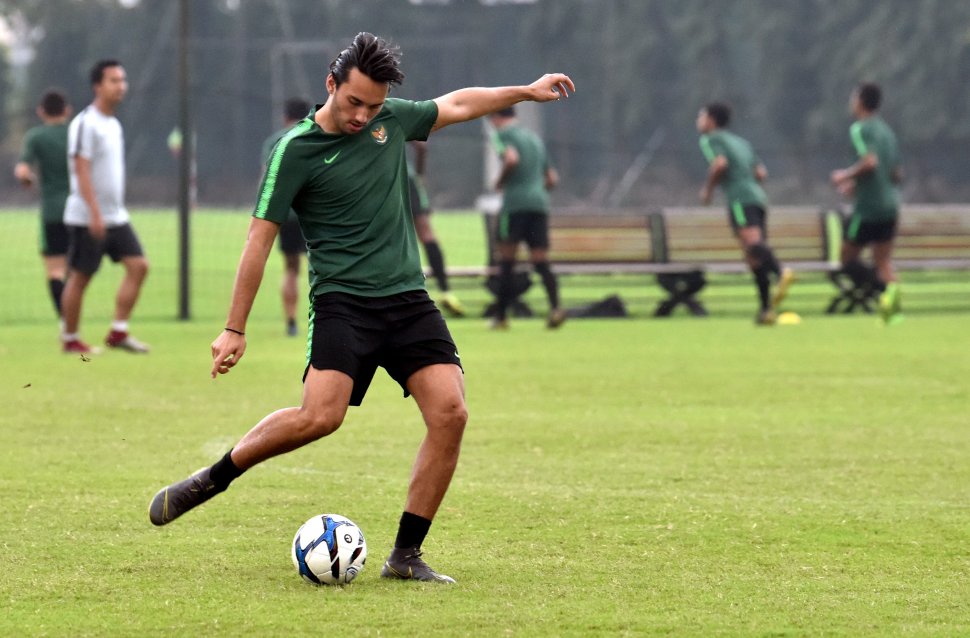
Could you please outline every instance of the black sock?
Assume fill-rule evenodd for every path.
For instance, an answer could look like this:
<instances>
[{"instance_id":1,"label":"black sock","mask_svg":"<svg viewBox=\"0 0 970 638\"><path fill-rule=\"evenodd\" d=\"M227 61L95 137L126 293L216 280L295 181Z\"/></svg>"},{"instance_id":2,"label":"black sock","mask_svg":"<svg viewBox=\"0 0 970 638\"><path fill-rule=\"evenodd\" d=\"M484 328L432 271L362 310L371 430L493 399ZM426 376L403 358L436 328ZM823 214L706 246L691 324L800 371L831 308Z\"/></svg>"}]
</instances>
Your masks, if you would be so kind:
<instances>
[{"instance_id":1,"label":"black sock","mask_svg":"<svg viewBox=\"0 0 970 638\"><path fill-rule=\"evenodd\" d=\"M210 471L210 479L218 486L224 489L235 479L239 477L243 472L232 462L231 455L232 449L218 461L213 465Z\"/></svg>"},{"instance_id":2,"label":"black sock","mask_svg":"<svg viewBox=\"0 0 970 638\"><path fill-rule=\"evenodd\" d=\"M498 305L497 307L496 318L500 320L506 320L508 308L512 305L514 299L514 266L515 262L512 260L500 260L499 266Z\"/></svg>"},{"instance_id":3,"label":"black sock","mask_svg":"<svg viewBox=\"0 0 970 638\"><path fill-rule=\"evenodd\" d=\"M56 279L52 278L48 280L49 291L58 315L62 315L61 299L64 287L64 281L61 279Z\"/></svg>"},{"instance_id":4,"label":"black sock","mask_svg":"<svg viewBox=\"0 0 970 638\"><path fill-rule=\"evenodd\" d=\"M766 310L770 308L770 284L769 273L770 271L765 265L753 270L754 277L758 291L761 306L761 310Z\"/></svg>"},{"instance_id":5,"label":"black sock","mask_svg":"<svg viewBox=\"0 0 970 638\"><path fill-rule=\"evenodd\" d=\"M449 288L448 283L443 254L437 241L424 242L424 246L429 265L435 278L439 288L443 292L447 292Z\"/></svg>"},{"instance_id":6,"label":"black sock","mask_svg":"<svg viewBox=\"0 0 970 638\"><path fill-rule=\"evenodd\" d=\"M423 517L404 511L400 520L399 528L395 542L395 548L409 548L414 547L419 548L423 542L430 528L432 521Z\"/></svg>"},{"instance_id":7,"label":"black sock","mask_svg":"<svg viewBox=\"0 0 970 638\"><path fill-rule=\"evenodd\" d=\"M539 262L534 265L535 271L540 275L548 297L550 308L555 309L559 308L559 298L557 278L551 270L549 262L548 261Z\"/></svg>"}]
</instances>

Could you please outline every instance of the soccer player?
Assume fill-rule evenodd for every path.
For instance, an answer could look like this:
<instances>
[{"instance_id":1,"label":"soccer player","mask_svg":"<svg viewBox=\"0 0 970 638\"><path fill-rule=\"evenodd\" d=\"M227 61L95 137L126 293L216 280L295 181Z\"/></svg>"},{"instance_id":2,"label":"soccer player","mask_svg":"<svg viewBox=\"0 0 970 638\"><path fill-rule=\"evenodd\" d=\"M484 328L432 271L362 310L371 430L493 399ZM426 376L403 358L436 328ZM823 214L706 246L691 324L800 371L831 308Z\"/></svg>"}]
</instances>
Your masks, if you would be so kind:
<instances>
[{"instance_id":1,"label":"soccer player","mask_svg":"<svg viewBox=\"0 0 970 638\"><path fill-rule=\"evenodd\" d=\"M899 200L898 185L902 179L902 170L896 135L878 113L883 93L877 84L862 83L851 93L850 107L855 119L850 128L850 136L858 161L850 167L832 171L831 180L840 193L854 197L853 211L846 226L841 256L843 269L854 281L863 282L880 292L879 305L883 320L890 324L901 320L901 306L899 288L891 257L898 221ZM867 244L871 245L875 271L860 261L861 252Z\"/></svg>"},{"instance_id":2,"label":"soccer player","mask_svg":"<svg viewBox=\"0 0 970 638\"><path fill-rule=\"evenodd\" d=\"M409 144L414 150L415 161L407 164L408 174L410 209L418 239L424 248L426 257L441 293L440 302L443 308L456 317L465 316L465 310L455 294L450 291L443 253L434 233L430 219L431 212L430 201L424 183L427 149L426 143L421 141L413 141Z\"/></svg>"},{"instance_id":3,"label":"soccer player","mask_svg":"<svg viewBox=\"0 0 970 638\"><path fill-rule=\"evenodd\" d=\"M61 316L61 300L66 272L66 257L68 245L67 230L63 222L65 202L69 191L69 182L67 162L67 124L72 112L64 94L58 90L51 89L45 92L36 108L36 112L42 124L28 130L24 138L21 156L14 169L15 178L26 187L31 187L39 181L35 169L39 170L41 202L41 223L40 250L45 266L49 292L58 315Z\"/></svg>"},{"instance_id":4,"label":"soccer player","mask_svg":"<svg viewBox=\"0 0 970 638\"><path fill-rule=\"evenodd\" d=\"M113 320L105 341L107 347L135 353L148 353L149 347L128 334L128 322L148 271L148 264L137 236L129 222L130 216L124 204L125 176L123 130L115 114L127 92L128 86L125 70L117 60L102 60L95 64L89 75L95 99L70 122L68 138L68 161L70 177L70 193L66 203L64 219L69 235L68 274L62 302L65 327L62 337L64 351L70 353L92 353L94 349L81 340L78 333L83 296L88 285L99 268L104 254L123 265L125 274L117 293Z\"/></svg>"},{"instance_id":5,"label":"soccer player","mask_svg":"<svg viewBox=\"0 0 970 638\"><path fill-rule=\"evenodd\" d=\"M558 282L550 266L548 255L549 245L548 217L550 205L548 191L558 184L558 174L550 164L545 146L538 136L518 123L513 105L493 113L489 120L496 130L493 141L502 164L495 189L503 191L502 206L500 211L496 240L499 263L499 286L495 317L492 322L492 329L508 330L508 310L514 299L514 272L516 253L519 243L525 242L529 250L529 257L534 269L540 276L546 291L550 310L547 319L547 328L558 328L566 319L566 313L560 306Z\"/></svg>"},{"instance_id":6,"label":"soccer player","mask_svg":"<svg viewBox=\"0 0 970 638\"><path fill-rule=\"evenodd\" d=\"M695 125L700 135L700 147L709 165L707 177L699 196L704 204L710 204L714 187L720 184L724 191L727 201L729 221L743 251L745 260L754 277L760 304L756 320L758 325L773 325L776 320L776 311L794 279L792 271L781 266L767 242L766 223L767 208L765 192L760 184L767 176L767 171L748 141L727 130L731 115L730 107L722 103L712 103L700 109ZM778 280L775 294L771 296L771 274Z\"/></svg>"},{"instance_id":7,"label":"soccer player","mask_svg":"<svg viewBox=\"0 0 970 638\"><path fill-rule=\"evenodd\" d=\"M388 97L390 86L403 82L398 50L370 33L361 33L332 61L326 81L327 101L289 131L275 146L259 195L238 271L225 329L212 344L212 377L230 372L244 355L246 322L277 230L292 206L296 211L307 238L313 300L302 406L281 409L263 418L224 456L213 465L159 491L150 504L150 521L164 526L224 490L236 478L254 465L333 433L341 425L349 405L360 405L377 366L383 367L417 403L427 428L418 451L395 544L381 572L382 577L451 583L453 579L435 572L421 559L421 546L455 471L467 415L461 366L455 345L442 316L425 290L414 227L407 210L406 141L426 139L431 132L452 124L468 121L523 100L542 102L557 100L575 87L565 74L549 74L526 86L460 89L432 100L415 102Z\"/></svg>"},{"instance_id":8,"label":"soccer player","mask_svg":"<svg viewBox=\"0 0 970 638\"><path fill-rule=\"evenodd\" d=\"M282 304L286 322L286 333L290 336L296 336L298 332L295 318L298 294L298 279L301 255L306 253L306 244L295 212L291 209L289 216L279 227L279 247L284 259L284 271L281 287ZM294 125L308 114L310 106L304 99L292 98L284 102L283 128L275 132L264 141L262 147L263 168L264 173L272 151L279 139Z\"/></svg>"}]
</instances>

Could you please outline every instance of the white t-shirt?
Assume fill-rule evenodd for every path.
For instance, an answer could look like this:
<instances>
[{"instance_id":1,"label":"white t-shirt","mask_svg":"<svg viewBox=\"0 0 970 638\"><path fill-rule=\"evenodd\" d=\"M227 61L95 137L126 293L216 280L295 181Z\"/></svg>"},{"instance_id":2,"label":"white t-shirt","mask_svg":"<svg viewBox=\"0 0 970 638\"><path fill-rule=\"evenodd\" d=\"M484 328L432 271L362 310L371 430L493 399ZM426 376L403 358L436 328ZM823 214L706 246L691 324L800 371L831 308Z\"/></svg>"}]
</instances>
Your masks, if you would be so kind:
<instances>
[{"instance_id":1,"label":"white t-shirt","mask_svg":"<svg viewBox=\"0 0 970 638\"><path fill-rule=\"evenodd\" d=\"M70 123L68 131L68 162L70 178L70 192L65 206L64 221L68 225L89 226L89 209L79 192L75 161L75 157L79 156L91 161L91 178L95 196L105 226L112 227L129 223L129 214L124 204L125 186L124 143L122 127L117 118L103 113L91 104L77 115Z\"/></svg>"}]
</instances>

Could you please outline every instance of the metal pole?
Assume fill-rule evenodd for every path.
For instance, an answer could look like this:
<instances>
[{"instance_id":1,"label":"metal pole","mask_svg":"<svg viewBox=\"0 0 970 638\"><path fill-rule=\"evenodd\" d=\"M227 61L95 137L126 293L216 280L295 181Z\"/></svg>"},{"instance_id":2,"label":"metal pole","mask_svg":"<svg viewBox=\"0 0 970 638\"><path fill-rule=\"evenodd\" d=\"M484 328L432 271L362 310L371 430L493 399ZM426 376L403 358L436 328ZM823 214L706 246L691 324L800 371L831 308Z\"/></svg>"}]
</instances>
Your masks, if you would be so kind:
<instances>
[{"instance_id":1,"label":"metal pole","mask_svg":"<svg viewBox=\"0 0 970 638\"><path fill-rule=\"evenodd\" d=\"M191 125L189 102L189 19L190 0L180 0L178 71L179 97L179 127L182 134L182 140L179 167L179 283L178 287L179 301L178 319L183 320L190 320L190 281L189 277L190 255L190 215L192 204L192 159L194 155L194 137Z\"/></svg>"}]
</instances>

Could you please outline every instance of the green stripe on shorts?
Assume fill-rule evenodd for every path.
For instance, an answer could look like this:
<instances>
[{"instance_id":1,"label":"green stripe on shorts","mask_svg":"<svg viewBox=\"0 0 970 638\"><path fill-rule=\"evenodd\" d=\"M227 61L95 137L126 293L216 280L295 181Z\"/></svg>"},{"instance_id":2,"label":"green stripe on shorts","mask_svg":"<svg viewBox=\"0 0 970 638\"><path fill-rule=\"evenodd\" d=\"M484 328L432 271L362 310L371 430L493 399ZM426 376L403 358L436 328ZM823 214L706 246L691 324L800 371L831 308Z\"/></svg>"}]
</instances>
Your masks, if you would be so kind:
<instances>
[{"instance_id":1,"label":"green stripe on shorts","mask_svg":"<svg viewBox=\"0 0 970 638\"><path fill-rule=\"evenodd\" d=\"M746 225L746 217L744 213L743 207L741 203L736 201L732 204L731 211L735 221L737 225L742 227Z\"/></svg>"},{"instance_id":2,"label":"green stripe on shorts","mask_svg":"<svg viewBox=\"0 0 970 638\"><path fill-rule=\"evenodd\" d=\"M306 366L310 365L312 350L312 344L315 319L315 311L313 307L313 302L311 299L311 306L308 315L307 345L306 354Z\"/></svg>"}]
</instances>

